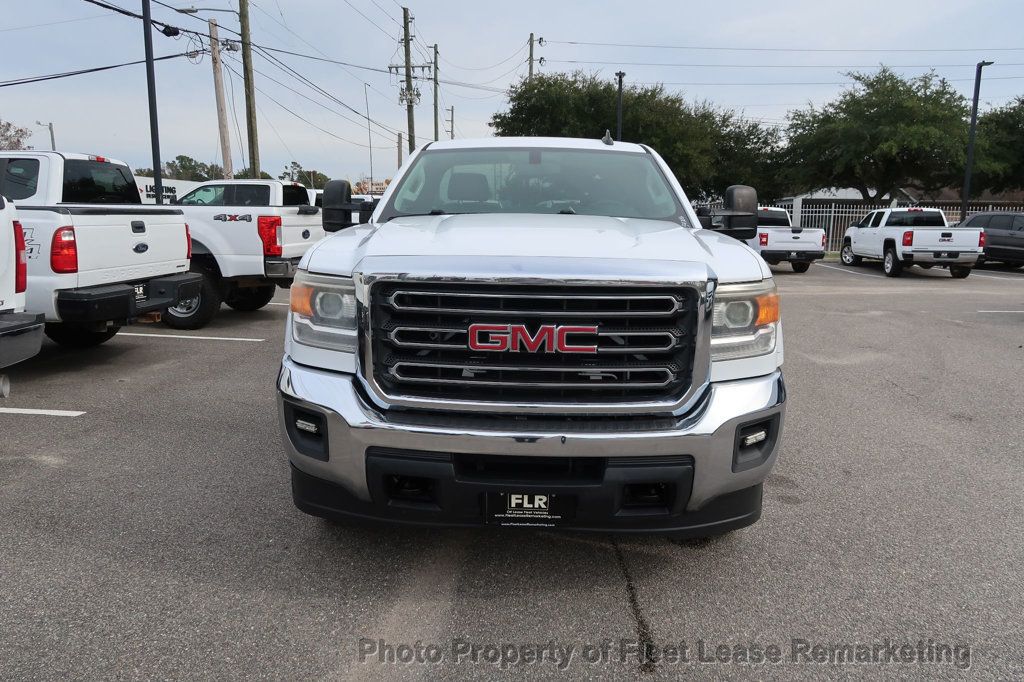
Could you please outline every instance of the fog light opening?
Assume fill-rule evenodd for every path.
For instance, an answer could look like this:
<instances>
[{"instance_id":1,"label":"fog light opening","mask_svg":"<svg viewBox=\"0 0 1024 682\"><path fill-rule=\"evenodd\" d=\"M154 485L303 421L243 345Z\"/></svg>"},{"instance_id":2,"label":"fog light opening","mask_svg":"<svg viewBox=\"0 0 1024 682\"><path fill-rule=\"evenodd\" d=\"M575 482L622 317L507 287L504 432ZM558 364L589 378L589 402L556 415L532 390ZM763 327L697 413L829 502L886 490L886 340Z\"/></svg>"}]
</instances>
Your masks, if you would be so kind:
<instances>
[{"instance_id":1,"label":"fog light opening","mask_svg":"<svg viewBox=\"0 0 1024 682\"><path fill-rule=\"evenodd\" d=\"M735 440L732 471L737 472L757 467L765 463L773 451L780 418L776 415L770 418L751 423L741 425L737 428Z\"/></svg>"},{"instance_id":2,"label":"fog light opening","mask_svg":"<svg viewBox=\"0 0 1024 682\"><path fill-rule=\"evenodd\" d=\"M621 509L626 510L640 510L655 511L666 513L671 503L672 487L669 483L640 483L638 484L627 484L623 486L623 491Z\"/></svg>"},{"instance_id":3,"label":"fog light opening","mask_svg":"<svg viewBox=\"0 0 1024 682\"><path fill-rule=\"evenodd\" d=\"M435 499L434 493L436 481L430 478L392 474L385 478L385 487L388 495L392 500L414 502L434 503Z\"/></svg>"}]
</instances>

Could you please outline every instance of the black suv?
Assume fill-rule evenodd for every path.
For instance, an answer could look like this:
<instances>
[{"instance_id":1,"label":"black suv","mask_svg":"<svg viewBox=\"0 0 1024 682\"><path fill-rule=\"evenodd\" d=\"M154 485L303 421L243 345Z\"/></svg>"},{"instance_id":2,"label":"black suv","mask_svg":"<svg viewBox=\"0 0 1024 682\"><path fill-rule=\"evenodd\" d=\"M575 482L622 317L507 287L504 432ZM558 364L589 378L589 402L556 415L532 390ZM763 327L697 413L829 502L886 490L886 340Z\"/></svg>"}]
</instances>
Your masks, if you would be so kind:
<instances>
[{"instance_id":1,"label":"black suv","mask_svg":"<svg viewBox=\"0 0 1024 682\"><path fill-rule=\"evenodd\" d=\"M1014 212L983 212L970 217L960 225L966 227L983 227L985 234L984 261L1001 261L1009 265L1017 267L1024 265L1024 213Z\"/></svg>"}]
</instances>

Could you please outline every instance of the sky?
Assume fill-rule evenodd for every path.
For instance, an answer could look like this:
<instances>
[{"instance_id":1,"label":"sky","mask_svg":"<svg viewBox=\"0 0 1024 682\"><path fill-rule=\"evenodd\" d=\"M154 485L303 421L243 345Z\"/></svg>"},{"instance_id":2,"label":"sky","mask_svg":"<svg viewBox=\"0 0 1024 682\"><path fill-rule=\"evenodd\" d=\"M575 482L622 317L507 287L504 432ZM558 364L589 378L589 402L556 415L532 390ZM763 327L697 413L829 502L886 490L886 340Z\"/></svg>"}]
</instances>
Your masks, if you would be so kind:
<instances>
[{"instance_id":1,"label":"sky","mask_svg":"<svg viewBox=\"0 0 1024 682\"><path fill-rule=\"evenodd\" d=\"M848 70L872 71L882 62L909 76L933 69L969 97L973 88L974 64L983 59L996 62L984 71L980 109L1003 105L1024 92L1024 3L1019 0L862 0L856 3L821 0L694 2L687 0L636 0L632 2L407 0L414 21L413 62L425 65L436 42L440 51L441 110L454 106L456 138L490 136L490 115L507 107L503 89L525 76L529 33L545 40L534 47L540 73L581 69L613 80L615 71L624 70L626 83L660 83L691 100L706 100L771 125L784 125L787 110L828 101L844 89ZM291 160L334 177L355 180L373 168L376 179L392 175L397 165L396 131L406 132L406 110L398 101L400 82L386 67L401 62L401 4L393 0L250 0L253 44L296 53L271 52L278 64L257 53L254 62L262 169L277 177ZM58 150L114 156L134 167L152 167L145 68L139 65L0 89L0 118L32 129L32 146L48 150L50 133L36 122L53 122ZM142 22L79 0L2 0L0 81L141 60L144 56ZM221 162L210 56L179 58L156 63L161 153L165 160L183 154L208 162ZM171 8L237 9L237 0L165 0L153 5L153 19L207 33L206 19L217 19L222 39L235 37L239 20L234 12L177 13ZM247 163L242 78L225 72L233 164L237 170ZM418 82L422 97L414 112L418 146L433 138L433 90L430 82ZM198 46L194 39L153 34L156 56L186 52ZM112 4L141 13L141 0L106 0ZM240 52L225 56L228 69L241 73ZM373 122L367 132L366 110Z\"/></svg>"}]
</instances>

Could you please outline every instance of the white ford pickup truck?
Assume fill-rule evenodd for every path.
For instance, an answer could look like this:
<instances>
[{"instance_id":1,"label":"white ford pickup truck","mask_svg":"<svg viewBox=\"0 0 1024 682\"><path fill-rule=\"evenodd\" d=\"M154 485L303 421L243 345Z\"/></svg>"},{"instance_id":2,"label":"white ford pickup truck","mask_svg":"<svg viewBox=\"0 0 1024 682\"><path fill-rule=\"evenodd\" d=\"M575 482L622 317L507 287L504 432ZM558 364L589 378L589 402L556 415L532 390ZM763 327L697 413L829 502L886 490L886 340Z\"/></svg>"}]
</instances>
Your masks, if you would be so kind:
<instances>
[{"instance_id":1,"label":"white ford pickup truck","mask_svg":"<svg viewBox=\"0 0 1024 682\"><path fill-rule=\"evenodd\" d=\"M27 285L27 257L24 235L13 203L0 196L0 370L36 355L40 349L43 332L43 315L24 312L25 292ZM0 373L0 398L8 397L9 381Z\"/></svg>"},{"instance_id":2,"label":"white ford pickup truck","mask_svg":"<svg viewBox=\"0 0 1024 682\"><path fill-rule=\"evenodd\" d=\"M812 261L824 258L826 239L825 230L817 228L804 228L792 225L789 213L785 208L761 207L758 211L758 226L757 235L746 242L772 266L787 261L791 263L794 272L801 273L807 272Z\"/></svg>"},{"instance_id":3,"label":"white ford pickup truck","mask_svg":"<svg viewBox=\"0 0 1024 682\"><path fill-rule=\"evenodd\" d=\"M899 277L904 267L914 265L927 269L936 265L948 267L952 278L966 278L983 254L985 243L985 231L977 227L949 227L942 210L931 208L894 208L873 211L846 230L840 255L842 263L848 266L860 265L863 258L882 259L884 273L891 277Z\"/></svg>"},{"instance_id":4,"label":"white ford pickup truck","mask_svg":"<svg viewBox=\"0 0 1024 682\"><path fill-rule=\"evenodd\" d=\"M200 278L188 272L191 241L180 209L142 206L137 186L127 165L116 160L94 155L32 151L0 151L0 193L15 202L27 247L27 282L25 311L45 315L45 335L59 344L77 347L97 346L113 337L122 326L137 320L158 320L162 310L197 292Z\"/></svg>"},{"instance_id":5,"label":"white ford pickup truck","mask_svg":"<svg viewBox=\"0 0 1024 682\"><path fill-rule=\"evenodd\" d=\"M166 325L181 329L196 329L204 326L218 313L222 302L239 311L255 311L268 305L278 287L290 287L298 261L313 244L324 236L318 207L310 205L308 190L302 184L269 180L218 180L203 183L178 200L177 205L183 212L190 227L193 244L192 271L203 277L202 290L198 295L168 309L163 319Z\"/></svg>"},{"instance_id":6,"label":"white ford pickup truck","mask_svg":"<svg viewBox=\"0 0 1024 682\"><path fill-rule=\"evenodd\" d=\"M724 212L698 218L667 164L647 145L559 138L493 138L429 143L411 155L364 225L351 226L350 186L342 180L328 183L323 196L324 227L337 233L321 241L302 258L293 286L277 394L284 446L290 460L293 497L299 509L317 516L353 516L419 524L533 526L698 536L718 534L756 522L761 512L762 485L777 459L786 398L782 376L783 346L778 294L768 265L743 241L756 233L756 191L736 185L726 193ZM721 231L706 229L721 217Z\"/></svg>"}]
</instances>

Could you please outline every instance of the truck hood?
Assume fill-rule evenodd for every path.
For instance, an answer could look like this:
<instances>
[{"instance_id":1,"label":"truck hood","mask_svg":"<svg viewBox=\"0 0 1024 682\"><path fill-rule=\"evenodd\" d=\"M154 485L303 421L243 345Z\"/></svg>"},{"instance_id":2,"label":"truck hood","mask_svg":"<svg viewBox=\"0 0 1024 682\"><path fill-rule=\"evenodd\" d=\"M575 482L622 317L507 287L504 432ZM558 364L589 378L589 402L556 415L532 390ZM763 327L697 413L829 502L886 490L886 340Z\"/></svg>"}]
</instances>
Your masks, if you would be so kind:
<instances>
[{"instance_id":1,"label":"truck hood","mask_svg":"<svg viewBox=\"0 0 1024 682\"><path fill-rule=\"evenodd\" d=\"M670 221L576 215L500 214L471 214L396 218L384 224L352 228L327 237L308 253L301 266L313 272L347 276L361 269L358 264L365 258L383 256L409 256L426 258L463 257L468 259L498 256L524 260L547 257L636 261L647 260L706 264L721 282L751 281L771 276L761 259L746 245L732 238L707 230L684 228Z\"/></svg>"}]
</instances>

